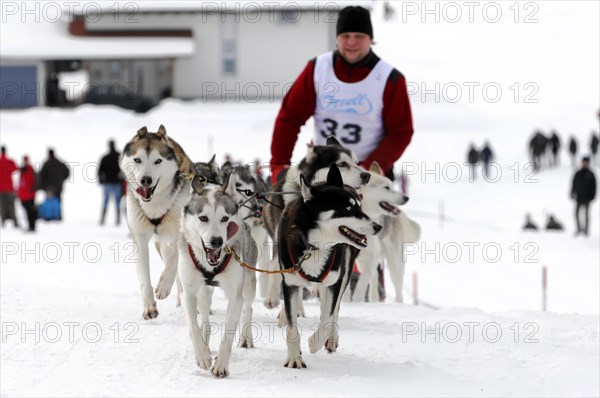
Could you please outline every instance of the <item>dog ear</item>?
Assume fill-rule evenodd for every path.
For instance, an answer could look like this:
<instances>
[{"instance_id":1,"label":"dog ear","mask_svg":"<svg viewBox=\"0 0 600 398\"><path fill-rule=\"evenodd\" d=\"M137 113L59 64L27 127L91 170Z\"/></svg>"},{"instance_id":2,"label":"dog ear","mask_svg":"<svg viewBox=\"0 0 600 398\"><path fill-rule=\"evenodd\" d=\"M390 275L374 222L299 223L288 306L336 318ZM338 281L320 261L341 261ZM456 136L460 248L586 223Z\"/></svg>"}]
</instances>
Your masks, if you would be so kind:
<instances>
[{"instance_id":1,"label":"dog ear","mask_svg":"<svg viewBox=\"0 0 600 398\"><path fill-rule=\"evenodd\" d=\"M332 136L328 136L326 140L326 145L338 146L342 146L339 142L335 137L336 136L330 135Z\"/></svg>"},{"instance_id":2,"label":"dog ear","mask_svg":"<svg viewBox=\"0 0 600 398\"><path fill-rule=\"evenodd\" d=\"M312 199L312 191L311 193L312 186L306 181L304 176L300 173L300 184L302 197L304 202L306 203Z\"/></svg>"},{"instance_id":3,"label":"dog ear","mask_svg":"<svg viewBox=\"0 0 600 398\"><path fill-rule=\"evenodd\" d=\"M211 158L208 163L210 164L215 163L216 163L216 152Z\"/></svg>"},{"instance_id":4,"label":"dog ear","mask_svg":"<svg viewBox=\"0 0 600 398\"><path fill-rule=\"evenodd\" d=\"M330 166L327 176L327 184L330 185L342 188L344 187L342 176L338 166L335 163Z\"/></svg>"},{"instance_id":5,"label":"dog ear","mask_svg":"<svg viewBox=\"0 0 600 398\"><path fill-rule=\"evenodd\" d=\"M191 185L192 190L198 194L202 194L204 190L206 180L205 177L195 175L192 180Z\"/></svg>"},{"instance_id":6,"label":"dog ear","mask_svg":"<svg viewBox=\"0 0 600 398\"><path fill-rule=\"evenodd\" d=\"M166 137L166 130L164 126L164 125L161 124L156 134L160 138Z\"/></svg>"},{"instance_id":7,"label":"dog ear","mask_svg":"<svg viewBox=\"0 0 600 398\"><path fill-rule=\"evenodd\" d=\"M141 128L137 131L137 134L138 138L141 138L145 136L148 132L147 127L145 126Z\"/></svg>"},{"instance_id":8,"label":"dog ear","mask_svg":"<svg viewBox=\"0 0 600 398\"><path fill-rule=\"evenodd\" d=\"M382 169L378 162L377 161L373 161L370 166L369 168L369 172L376 174L382 175L384 174Z\"/></svg>"},{"instance_id":9,"label":"dog ear","mask_svg":"<svg viewBox=\"0 0 600 398\"><path fill-rule=\"evenodd\" d=\"M228 195L232 198L236 198L237 193L236 188L236 177L234 172L231 173L225 177L225 180L221 189L221 192Z\"/></svg>"}]
</instances>

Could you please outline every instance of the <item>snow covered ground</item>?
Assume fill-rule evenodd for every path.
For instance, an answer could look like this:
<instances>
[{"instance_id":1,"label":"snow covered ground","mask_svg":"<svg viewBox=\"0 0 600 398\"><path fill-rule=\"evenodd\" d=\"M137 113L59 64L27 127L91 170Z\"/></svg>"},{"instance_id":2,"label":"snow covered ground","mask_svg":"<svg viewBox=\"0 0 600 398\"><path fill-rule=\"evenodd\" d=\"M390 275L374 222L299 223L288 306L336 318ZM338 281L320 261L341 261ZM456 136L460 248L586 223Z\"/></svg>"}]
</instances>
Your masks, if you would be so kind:
<instances>
[{"instance_id":1,"label":"snow covered ground","mask_svg":"<svg viewBox=\"0 0 600 398\"><path fill-rule=\"evenodd\" d=\"M560 167L533 174L527 165L526 144L534 128L557 128L564 142L570 133L587 146L590 129L598 129L598 34L598 3L540 3L537 25L427 24L412 20L376 23L377 52L394 63L420 88L422 82L498 82L508 96L510 84L534 81L539 85L538 104L504 100L497 103L422 99L420 91L412 95L416 134L398 168L409 174L410 201L403 209L422 225L422 240L407 253L406 304L393 304L393 288L384 304L343 304L340 319L340 348L336 354L309 354L306 342L318 318L318 302L306 302L307 317L300 320L307 370L284 369L285 341L275 322L276 310L267 310L257 298L254 307L258 339L254 350L233 349L229 379L217 380L195 366L184 317L173 296L159 303L160 316L153 321L141 321L141 301L127 228L112 226L114 213L109 211L107 227L99 227L101 191L95 179L96 164L112 137L120 147L144 124L153 132L161 123L195 161L231 153L236 159L269 161L270 134L279 103L215 103L166 101L147 114L139 115L108 106L81 106L72 110L38 108L21 111L0 110L1 142L17 160L26 152L35 163L43 161L48 145L72 167L72 177L64 193L64 223L39 223L37 234L27 234L10 226L1 230L0 304L2 329L0 383L2 396L543 396L599 396L600 233L598 200L591 207L592 228L589 238L574 237L573 205L568 196L573 170L564 151ZM499 160L491 181L471 181L463 164L470 141L480 146L488 138ZM565 233L523 233L520 228L528 211L540 226L551 212L566 226ZM411 305L411 276L418 273L420 300L438 309ZM218 289L214 299L216 329L224 319L226 301ZM542 312L541 267L548 268L548 312ZM293 158L300 159L313 130L310 121L302 133ZM481 48L479 55L449 48L454 39L467 40L459 48ZM155 282L162 268L157 254L151 253L152 275ZM555 78L563 69L571 74L571 85ZM555 32L557 25L570 34L571 42ZM214 353L219 345L217 335L210 341ZM517 57L530 57L516 68ZM432 47L417 49L419 41ZM552 51L546 39L555 39Z\"/></svg>"}]
</instances>

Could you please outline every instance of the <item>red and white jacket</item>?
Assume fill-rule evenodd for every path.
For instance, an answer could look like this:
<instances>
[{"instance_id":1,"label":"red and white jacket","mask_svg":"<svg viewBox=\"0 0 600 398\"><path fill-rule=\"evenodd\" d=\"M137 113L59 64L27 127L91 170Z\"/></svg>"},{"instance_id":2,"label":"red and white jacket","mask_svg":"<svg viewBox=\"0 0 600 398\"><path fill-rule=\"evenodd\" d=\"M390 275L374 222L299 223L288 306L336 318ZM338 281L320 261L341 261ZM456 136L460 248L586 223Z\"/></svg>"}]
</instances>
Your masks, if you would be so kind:
<instances>
[{"instance_id":1,"label":"red and white jacket","mask_svg":"<svg viewBox=\"0 0 600 398\"><path fill-rule=\"evenodd\" d=\"M314 77L317 57L309 62L284 98L275 124L271 147L271 168L273 183L281 170L289 166L293 150L296 143L301 126L315 113L317 98ZM363 167L368 168L373 161L377 161L386 172L393 168L394 162L399 159L410 142L413 134L412 115L404 76L394 68L387 79L383 93L383 104L381 115L383 126L383 136L373 151L360 162ZM349 64L335 50L332 54L332 62L335 75L340 81L347 83L357 83L366 78L381 59L372 51L361 61L355 64Z\"/></svg>"}]
</instances>

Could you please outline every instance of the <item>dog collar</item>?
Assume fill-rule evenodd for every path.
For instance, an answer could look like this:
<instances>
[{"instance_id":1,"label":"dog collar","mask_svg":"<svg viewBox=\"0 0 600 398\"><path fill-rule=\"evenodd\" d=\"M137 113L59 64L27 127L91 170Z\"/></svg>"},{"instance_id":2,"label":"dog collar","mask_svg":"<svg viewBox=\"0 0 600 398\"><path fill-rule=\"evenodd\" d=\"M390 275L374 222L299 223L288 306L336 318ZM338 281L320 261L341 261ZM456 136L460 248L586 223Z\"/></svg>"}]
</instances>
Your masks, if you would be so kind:
<instances>
[{"instance_id":1,"label":"dog collar","mask_svg":"<svg viewBox=\"0 0 600 398\"><path fill-rule=\"evenodd\" d=\"M157 218L153 218L153 219L148 218L149 222L156 227L157 227L161 224L164 219L166 215L166 212L165 214Z\"/></svg>"},{"instance_id":2,"label":"dog collar","mask_svg":"<svg viewBox=\"0 0 600 398\"><path fill-rule=\"evenodd\" d=\"M324 279L328 276L333 266L335 260L336 254L336 248L334 247L331 255L329 264L318 277L313 277L315 276L305 274L300 266L298 270L298 274L304 279L310 282L322 283ZM288 245L288 254L294 268L296 268L296 264L290 250Z\"/></svg>"},{"instance_id":3,"label":"dog collar","mask_svg":"<svg viewBox=\"0 0 600 398\"><path fill-rule=\"evenodd\" d=\"M202 274L205 279L207 285L216 286L216 283L213 282L214 277L223 272L227 267L231 259L232 255L231 253L227 254L223 259L221 263L208 272L201 266L196 257L190 244L188 244L188 251L196 269Z\"/></svg>"}]
</instances>

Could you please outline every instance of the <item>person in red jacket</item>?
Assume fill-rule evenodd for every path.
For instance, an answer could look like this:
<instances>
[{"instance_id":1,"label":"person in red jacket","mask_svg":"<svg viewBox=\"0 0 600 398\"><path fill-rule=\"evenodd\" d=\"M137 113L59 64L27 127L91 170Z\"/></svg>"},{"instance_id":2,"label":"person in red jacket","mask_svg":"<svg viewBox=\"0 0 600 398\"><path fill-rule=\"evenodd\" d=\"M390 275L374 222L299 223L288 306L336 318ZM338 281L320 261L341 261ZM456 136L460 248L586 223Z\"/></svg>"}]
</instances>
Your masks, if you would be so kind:
<instances>
[{"instance_id":1,"label":"person in red jacket","mask_svg":"<svg viewBox=\"0 0 600 398\"><path fill-rule=\"evenodd\" d=\"M35 204L36 189L37 181L35 171L29 162L29 158L26 154L23 158L23 164L20 169L20 180L18 190L18 197L27 215L30 232L35 232L35 226L37 218L37 210Z\"/></svg>"},{"instance_id":2,"label":"person in red jacket","mask_svg":"<svg viewBox=\"0 0 600 398\"><path fill-rule=\"evenodd\" d=\"M271 146L271 177L273 184L281 177L280 173L289 166L292 154L301 127L313 115L315 124L315 145L324 144L327 136L335 135L342 144L355 152L362 166L367 170L373 161L377 161L389 177L393 178L393 164L403 153L411 140L413 132L412 117L405 77L392 66L378 57L371 49L373 42L373 30L368 9L358 6L349 6L340 11L336 27L337 50L320 55L309 62L284 98L275 123Z\"/></svg>"},{"instance_id":3,"label":"person in red jacket","mask_svg":"<svg viewBox=\"0 0 600 398\"><path fill-rule=\"evenodd\" d=\"M18 222L16 217L14 201L15 201L15 191L12 179L12 174L18 170L18 168L15 162L6 156L6 146L1 146L0 165L0 216L2 227L3 227L6 220L12 220L15 226L18 227Z\"/></svg>"}]
</instances>

